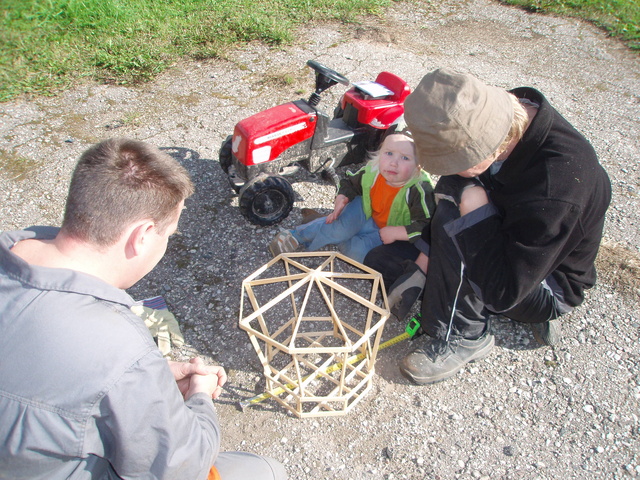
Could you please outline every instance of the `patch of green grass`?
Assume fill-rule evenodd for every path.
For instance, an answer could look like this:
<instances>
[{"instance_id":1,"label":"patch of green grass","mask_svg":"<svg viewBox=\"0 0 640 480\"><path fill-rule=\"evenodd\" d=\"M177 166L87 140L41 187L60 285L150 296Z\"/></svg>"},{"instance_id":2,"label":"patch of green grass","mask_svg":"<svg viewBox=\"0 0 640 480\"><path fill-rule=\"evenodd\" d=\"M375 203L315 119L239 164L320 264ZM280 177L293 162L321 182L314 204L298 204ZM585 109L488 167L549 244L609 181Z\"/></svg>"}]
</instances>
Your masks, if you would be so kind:
<instances>
[{"instance_id":1,"label":"patch of green grass","mask_svg":"<svg viewBox=\"0 0 640 480\"><path fill-rule=\"evenodd\" d=\"M80 78L89 77L112 83L125 84L148 80L169 67L179 59L186 57L201 59L218 57L227 46L255 40L275 45L290 42L296 27L314 19L335 19L352 23L360 15L380 13L392 0L218 0L0 0L0 101L5 101L23 93L48 94L65 87Z\"/></svg>"},{"instance_id":2,"label":"patch of green grass","mask_svg":"<svg viewBox=\"0 0 640 480\"><path fill-rule=\"evenodd\" d=\"M221 56L229 46L251 41L258 41L273 45L290 42L298 27L315 19L354 22L362 15L380 15L393 0L127 0L0 0L0 102L9 100L23 93L51 94L82 78L93 78L112 83L125 84L149 80L182 58L206 59ZM624 40L632 48L640 49L638 0L500 0L535 11L578 16L592 21Z\"/></svg>"},{"instance_id":3,"label":"patch of green grass","mask_svg":"<svg viewBox=\"0 0 640 480\"><path fill-rule=\"evenodd\" d=\"M609 35L619 38L627 44L631 49L640 50L640 2L636 0L499 0L503 3L518 6L537 13L546 13L581 18L591 22L607 31Z\"/></svg>"}]
</instances>

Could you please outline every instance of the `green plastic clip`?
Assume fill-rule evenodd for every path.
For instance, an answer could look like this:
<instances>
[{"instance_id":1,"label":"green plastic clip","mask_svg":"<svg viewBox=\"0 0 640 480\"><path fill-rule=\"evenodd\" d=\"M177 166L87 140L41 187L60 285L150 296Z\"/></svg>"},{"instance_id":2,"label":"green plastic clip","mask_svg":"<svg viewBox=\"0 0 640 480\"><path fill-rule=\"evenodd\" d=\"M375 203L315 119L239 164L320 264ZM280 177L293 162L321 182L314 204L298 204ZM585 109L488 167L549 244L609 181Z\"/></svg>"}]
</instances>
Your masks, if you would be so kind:
<instances>
[{"instance_id":1,"label":"green plastic clip","mask_svg":"<svg viewBox=\"0 0 640 480\"><path fill-rule=\"evenodd\" d=\"M412 337L417 333L421 326L419 319L419 316L411 318L407 324L405 331L410 337Z\"/></svg>"}]
</instances>

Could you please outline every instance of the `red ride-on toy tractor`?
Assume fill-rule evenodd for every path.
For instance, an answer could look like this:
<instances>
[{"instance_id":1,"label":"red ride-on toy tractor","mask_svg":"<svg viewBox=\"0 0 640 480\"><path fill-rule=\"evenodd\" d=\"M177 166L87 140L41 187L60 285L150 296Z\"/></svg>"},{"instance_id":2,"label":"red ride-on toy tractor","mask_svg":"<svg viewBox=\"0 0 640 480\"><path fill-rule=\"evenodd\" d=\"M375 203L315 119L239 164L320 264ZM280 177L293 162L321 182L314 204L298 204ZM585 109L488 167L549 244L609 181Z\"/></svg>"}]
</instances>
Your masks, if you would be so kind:
<instances>
[{"instance_id":1,"label":"red ride-on toy tractor","mask_svg":"<svg viewBox=\"0 0 640 480\"><path fill-rule=\"evenodd\" d=\"M252 223L265 226L278 223L288 216L294 204L294 190L284 175L294 173L301 164L310 172L329 177L337 187L339 181L334 168L364 161L367 151L376 151L384 134L404 113L403 102L411 91L406 82L392 73L382 71L373 82L358 82L344 94L331 119L317 108L321 92L338 83L348 86L349 82L344 76L310 59L306 64L315 71L315 91L308 100L298 100L271 108L251 116L237 123L233 134L224 141L219 153L220 165L227 175L232 187L239 195L239 206L242 214Z\"/></svg>"}]
</instances>

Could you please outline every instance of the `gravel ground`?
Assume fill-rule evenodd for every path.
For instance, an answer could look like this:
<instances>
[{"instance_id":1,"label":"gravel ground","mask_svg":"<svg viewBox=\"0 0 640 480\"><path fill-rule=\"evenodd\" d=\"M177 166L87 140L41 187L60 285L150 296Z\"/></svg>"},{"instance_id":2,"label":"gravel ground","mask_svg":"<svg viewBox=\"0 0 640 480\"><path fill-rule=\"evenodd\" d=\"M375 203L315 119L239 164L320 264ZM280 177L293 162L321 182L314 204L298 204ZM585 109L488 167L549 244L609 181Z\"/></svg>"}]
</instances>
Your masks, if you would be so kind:
<instances>
[{"instance_id":1,"label":"gravel ground","mask_svg":"<svg viewBox=\"0 0 640 480\"><path fill-rule=\"evenodd\" d=\"M567 479L640 478L639 264L640 224L639 57L592 26L576 20L530 14L485 0L396 3L382 18L365 20L363 25L314 24L300 30L296 44L275 48L255 44L229 53L225 60L181 63L155 81L135 88L84 83L52 98L28 98L0 104L0 229L9 230L35 224L59 224L71 170L80 153L93 143L114 135L136 137L170 150L192 173L198 190L181 219L181 235L171 240L168 253L155 270L130 291L137 299L162 294L180 322L188 344L175 356L198 354L227 368L230 380L218 407L225 433L224 449L241 449L270 455L284 462L292 479ZM426 387L412 386L398 374L397 362L412 346L407 340L379 352L372 391L346 417L297 419L271 399L241 411L237 403L264 391L263 371L245 332L238 329L241 281L270 259L266 246L278 228L252 226L238 213L237 202L217 161L218 147L237 121L267 107L310 95L313 80L304 64L313 58L356 81L372 79L382 70L394 71L414 86L426 71L445 66L472 73L489 83L509 88L524 85L536 87L591 140L611 177L614 195L605 228L606 246L599 258L600 284L588 292L585 304L566 319L562 344L539 349L530 331L513 322L497 321L493 326L497 345L487 359L470 365L449 381ZM296 206L282 226L289 227L301 222L300 208L331 209L334 190L326 182L303 172L295 176ZM337 85L325 95L321 106L331 111L345 88ZM387 324L384 340L400 334L400 324Z\"/></svg>"}]
</instances>

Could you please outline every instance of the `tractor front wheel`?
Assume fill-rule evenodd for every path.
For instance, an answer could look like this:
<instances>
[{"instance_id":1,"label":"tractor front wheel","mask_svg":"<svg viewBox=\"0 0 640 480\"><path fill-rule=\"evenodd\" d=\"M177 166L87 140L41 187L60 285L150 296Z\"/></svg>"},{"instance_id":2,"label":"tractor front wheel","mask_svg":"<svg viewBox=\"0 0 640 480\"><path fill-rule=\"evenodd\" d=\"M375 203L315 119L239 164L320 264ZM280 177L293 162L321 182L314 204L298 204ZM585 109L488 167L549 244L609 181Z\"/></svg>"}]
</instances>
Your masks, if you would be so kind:
<instances>
[{"instance_id":1,"label":"tractor front wheel","mask_svg":"<svg viewBox=\"0 0 640 480\"><path fill-rule=\"evenodd\" d=\"M293 207L295 197L293 189L291 185L287 180L280 176L275 176L261 175L247 182L239 192L239 205L241 213L252 223L257 225L266 226L276 224L288 216Z\"/></svg>"}]
</instances>

